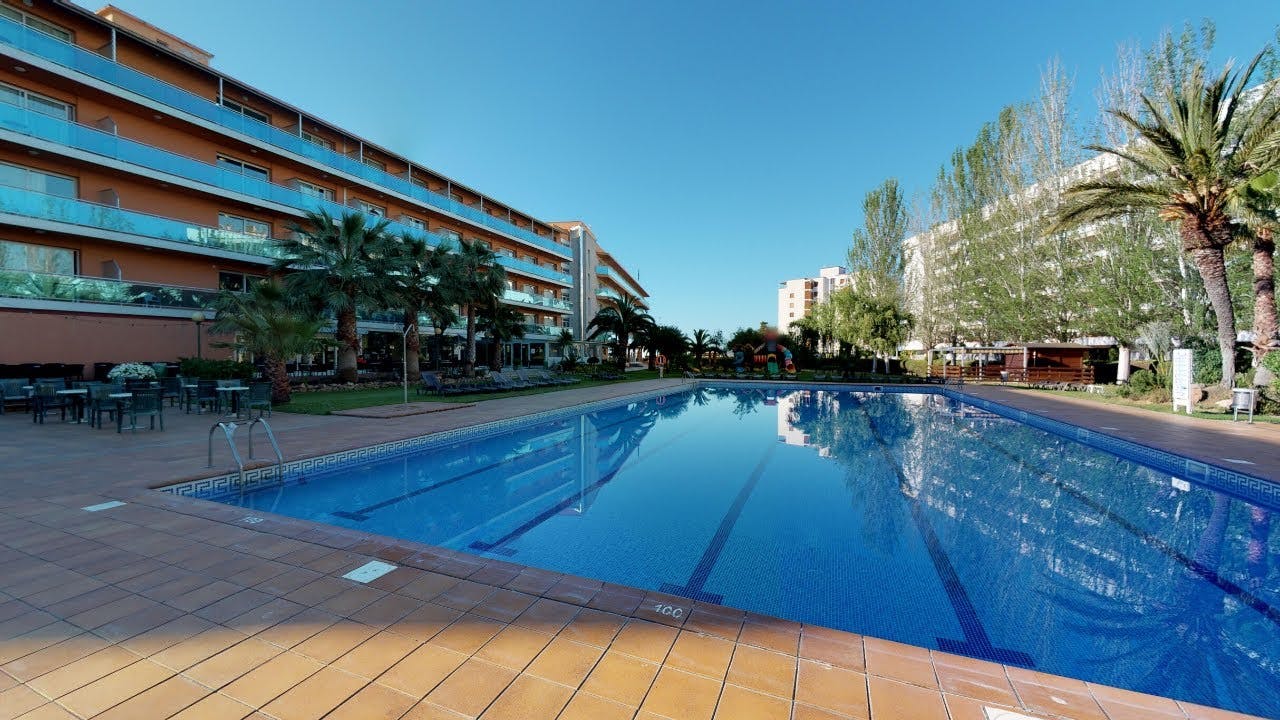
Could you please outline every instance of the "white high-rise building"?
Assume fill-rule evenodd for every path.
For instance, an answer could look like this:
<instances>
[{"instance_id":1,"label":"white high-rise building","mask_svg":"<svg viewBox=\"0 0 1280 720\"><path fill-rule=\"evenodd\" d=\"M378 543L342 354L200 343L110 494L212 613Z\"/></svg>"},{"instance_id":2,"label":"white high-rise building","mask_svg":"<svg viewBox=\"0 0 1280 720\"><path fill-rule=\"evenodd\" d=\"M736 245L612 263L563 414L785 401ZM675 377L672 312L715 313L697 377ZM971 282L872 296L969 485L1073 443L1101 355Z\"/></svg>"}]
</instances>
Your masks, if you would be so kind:
<instances>
[{"instance_id":1,"label":"white high-rise building","mask_svg":"<svg viewBox=\"0 0 1280 720\"><path fill-rule=\"evenodd\" d=\"M815 304L825 300L838 289L848 286L852 281L852 275L842 266L822 267L816 277L800 278L783 281L779 284L778 295L778 315L777 326L780 333L785 334L789 332L790 326L794 321L807 315Z\"/></svg>"}]
</instances>

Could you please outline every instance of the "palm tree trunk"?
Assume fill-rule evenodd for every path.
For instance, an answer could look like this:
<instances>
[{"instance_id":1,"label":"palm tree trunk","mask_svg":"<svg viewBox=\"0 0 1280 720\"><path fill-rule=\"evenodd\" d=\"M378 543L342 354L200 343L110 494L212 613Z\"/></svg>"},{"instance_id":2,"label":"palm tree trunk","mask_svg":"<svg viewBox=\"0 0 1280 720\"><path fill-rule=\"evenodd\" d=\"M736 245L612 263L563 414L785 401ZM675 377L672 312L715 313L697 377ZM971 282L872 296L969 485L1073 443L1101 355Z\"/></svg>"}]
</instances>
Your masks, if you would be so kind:
<instances>
[{"instance_id":1,"label":"palm tree trunk","mask_svg":"<svg viewBox=\"0 0 1280 720\"><path fill-rule=\"evenodd\" d=\"M357 316L354 307L340 311L337 316L338 364L337 374L339 381L354 383L358 378L357 361L359 342L357 327Z\"/></svg>"},{"instance_id":2,"label":"palm tree trunk","mask_svg":"<svg viewBox=\"0 0 1280 720\"><path fill-rule=\"evenodd\" d=\"M1253 324L1256 364L1260 364L1261 360L1269 350L1277 345L1277 310L1274 277L1274 260L1275 244L1271 231L1267 229L1257 231L1254 239L1252 265L1254 277L1254 320Z\"/></svg>"},{"instance_id":3,"label":"palm tree trunk","mask_svg":"<svg viewBox=\"0 0 1280 720\"><path fill-rule=\"evenodd\" d=\"M466 345L464 357L464 374L469 377L474 376L474 372L476 353L476 319L473 305L466 306Z\"/></svg>"},{"instance_id":4,"label":"palm tree trunk","mask_svg":"<svg viewBox=\"0 0 1280 720\"><path fill-rule=\"evenodd\" d=\"M1233 308L1226 273L1223 250L1219 247L1202 247L1191 251L1192 258L1201 277L1216 318L1218 340L1221 354L1222 374L1221 387L1230 388L1234 385L1236 328Z\"/></svg>"},{"instance_id":5,"label":"palm tree trunk","mask_svg":"<svg viewBox=\"0 0 1280 720\"><path fill-rule=\"evenodd\" d=\"M502 358L502 347L501 343L497 337L491 337L492 345L490 355L490 368L499 370L503 367Z\"/></svg>"},{"instance_id":6,"label":"palm tree trunk","mask_svg":"<svg viewBox=\"0 0 1280 720\"><path fill-rule=\"evenodd\" d=\"M267 358L264 367L264 373L271 386L271 398L273 404L284 404L289 402L291 398L291 387L285 360L281 358Z\"/></svg>"},{"instance_id":7,"label":"palm tree trunk","mask_svg":"<svg viewBox=\"0 0 1280 720\"><path fill-rule=\"evenodd\" d=\"M405 327L409 329L404 340L406 347L406 376L411 379L419 378L420 367L421 339L417 323L418 311L416 307L406 309L405 318Z\"/></svg>"}]
</instances>

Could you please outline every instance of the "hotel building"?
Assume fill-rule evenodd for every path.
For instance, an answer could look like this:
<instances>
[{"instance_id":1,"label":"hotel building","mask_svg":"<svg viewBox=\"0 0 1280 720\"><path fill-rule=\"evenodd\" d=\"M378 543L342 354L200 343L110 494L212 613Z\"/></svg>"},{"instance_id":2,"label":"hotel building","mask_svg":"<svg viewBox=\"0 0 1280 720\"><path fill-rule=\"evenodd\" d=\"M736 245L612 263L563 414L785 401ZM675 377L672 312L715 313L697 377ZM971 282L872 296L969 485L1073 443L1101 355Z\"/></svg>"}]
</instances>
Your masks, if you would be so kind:
<instances>
[{"instance_id":1,"label":"hotel building","mask_svg":"<svg viewBox=\"0 0 1280 720\"><path fill-rule=\"evenodd\" d=\"M581 344L586 357L600 356L604 339L587 340L588 332L587 327L597 312L611 300L629 298L642 308L649 309L648 294L635 277L618 262L616 258L601 246L590 226L579 220L551 222L552 226L567 233L573 257L570 269L574 286L572 301L575 309L569 326L575 337L584 340Z\"/></svg>"},{"instance_id":2,"label":"hotel building","mask_svg":"<svg viewBox=\"0 0 1280 720\"><path fill-rule=\"evenodd\" d=\"M790 330L791 323L808 315L815 304L825 301L835 291L850 284L853 276L842 266L830 266L821 268L816 277L800 278L783 281L779 284L778 295L778 314L777 329L782 334L787 334Z\"/></svg>"},{"instance_id":3,"label":"hotel building","mask_svg":"<svg viewBox=\"0 0 1280 720\"><path fill-rule=\"evenodd\" d=\"M577 255L569 229L538 219L214 69L211 54L110 5L95 14L65 0L0 0L0 338L0 363L47 362L80 363L167 360L196 354L198 330L192 321L222 289L239 290L266 274L279 253L271 239L285 236L307 211L323 210L335 215L354 210L389 220L391 232L416 234L434 245L449 238L479 240L494 250L509 276L504 302L524 312L527 333L508 356L533 361L548 354L550 342L566 327L578 335L594 311L596 295L610 289L644 296L633 277L593 242L587 256ZM392 310L361 314L360 330L366 350L399 334L402 314Z\"/></svg>"}]
</instances>

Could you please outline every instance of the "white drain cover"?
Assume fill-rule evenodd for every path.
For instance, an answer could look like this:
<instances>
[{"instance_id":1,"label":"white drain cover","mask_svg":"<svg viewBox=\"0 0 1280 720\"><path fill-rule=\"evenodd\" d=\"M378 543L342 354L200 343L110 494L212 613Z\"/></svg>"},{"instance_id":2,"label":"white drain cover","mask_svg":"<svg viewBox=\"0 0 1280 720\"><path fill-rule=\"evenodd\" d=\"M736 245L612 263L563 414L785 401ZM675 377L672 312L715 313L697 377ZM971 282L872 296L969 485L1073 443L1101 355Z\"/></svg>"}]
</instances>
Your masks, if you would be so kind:
<instances>
[{"instance_id":1,"label":"white drain cover","mask_svg":"<svg viewBox=\"0 0 1280 720\"><path fill-rule=\"evenodd\" d=\"M371 561L344 575L343 578L362 583L368 583L396 569L397 566L379 561Z\"/></svg>"},{"instance_id":2,"label":"white drain cover","mask_svg":"<svg viewBox=\"0 0 1280 720\"><path fill-rule=\"evenodd\" d=\"M119 501L110 501L94 505L88 506L81 509L90 512L96 512L113 508L125 505L126 503Z\"/></svg>"}]
</instances>

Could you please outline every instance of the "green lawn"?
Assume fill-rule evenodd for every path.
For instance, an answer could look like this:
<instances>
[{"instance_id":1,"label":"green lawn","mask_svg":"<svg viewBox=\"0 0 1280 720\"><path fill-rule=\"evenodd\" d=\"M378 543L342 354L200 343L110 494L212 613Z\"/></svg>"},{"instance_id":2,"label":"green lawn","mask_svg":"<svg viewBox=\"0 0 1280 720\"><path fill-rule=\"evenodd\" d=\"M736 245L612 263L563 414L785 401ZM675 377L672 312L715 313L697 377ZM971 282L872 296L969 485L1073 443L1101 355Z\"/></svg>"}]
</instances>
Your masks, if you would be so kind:
<instances>
[{"instance_id":1,"label":"green lawn","mask_svg":"<svg viewBox=\"0 0 1280 720\"><path fill-rule=\"evenodd\" d=\"M1036 392L1093 401L1100 403L1136 408L1167 414L1174 414L1171 403L1156 403L1142 402L1131 400L1117 396L1073 391L1038 389L1031 389ZM1233 417L1231 413L1194 411L1190 416L1210 420L1231 421ZM1275 424L1280 424L1280 416L1272 415L1254 414L1254 421ZM1178 411L1178 415L1186 415L1185 411Z\"/></svg>"},{"instance_id":2,"label":"green lawn","mask_svg":"<svg viewBox=\"0 0 1280 720\"><path fill-rule=\"evenodd\" d=\"M339 410L344 410L402 403L404 394L400 387L382 389L337 391L325 392L294 392L289 404L277 406L276 410L296 413L322 415ZM554 392L561 390L631 382L658 378L658 372L643 370L625 373L624 379L612 381L586 379L572 386L556 386L497 393L465 394L442 397L434 394L420 396L416 392L417 384L411 384L409 388L409 402L478 402L509 397Z\"/></svg>"}]
</instances>

